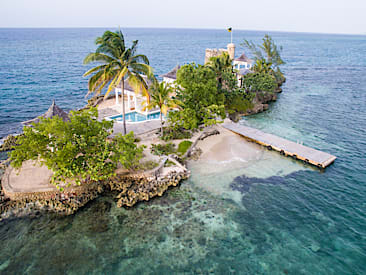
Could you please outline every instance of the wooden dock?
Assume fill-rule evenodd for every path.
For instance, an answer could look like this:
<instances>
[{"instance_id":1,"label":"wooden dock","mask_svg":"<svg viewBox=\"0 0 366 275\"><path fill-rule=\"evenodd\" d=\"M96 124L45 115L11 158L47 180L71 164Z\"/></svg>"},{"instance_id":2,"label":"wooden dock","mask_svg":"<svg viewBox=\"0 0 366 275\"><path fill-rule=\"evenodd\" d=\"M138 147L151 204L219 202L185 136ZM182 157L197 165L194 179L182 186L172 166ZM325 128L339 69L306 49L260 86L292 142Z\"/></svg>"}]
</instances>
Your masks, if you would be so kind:
<instances>
[{"instance_id":1,"label":"wooden dock","mask_svg":"<svg viewBox=\"0 0 366 275\"><path fill-rule=\"evenodd\" d=\"M270 150L275 150L279 152L283 155L292 157L292 158L301 160L306 163L314 165L320 168L324 168L328 166L333 163L336 157L330 154L299 144L274 135L266 133L256 129L235 123L228 122L221 125L223 127L231 131L244 137L249 140L257 143L266 147Z\"/></svg>"}]
</instances>

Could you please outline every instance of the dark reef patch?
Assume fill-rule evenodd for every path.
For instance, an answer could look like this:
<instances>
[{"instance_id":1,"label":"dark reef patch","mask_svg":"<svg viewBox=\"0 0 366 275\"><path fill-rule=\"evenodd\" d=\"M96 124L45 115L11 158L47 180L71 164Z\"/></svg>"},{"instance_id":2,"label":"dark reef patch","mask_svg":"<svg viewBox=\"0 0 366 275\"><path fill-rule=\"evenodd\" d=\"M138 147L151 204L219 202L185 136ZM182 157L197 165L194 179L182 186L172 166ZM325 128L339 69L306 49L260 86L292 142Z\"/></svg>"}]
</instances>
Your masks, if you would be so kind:
<instances>
[{"instance_id":1,"label":"dark reef patch","mask_svg":"<svg viewBox=\"0 0 366 275\"><path fill-rule=\"evenodd\" d=\"M248 177L244 175L236 177L230 185L230 187L234 190L236 190L244 194L244 193L248 193L250 190L251 185L256 184L269 184L273 185L282 184L288 184L290 181L295 180L300 177L304 176L309 173L312 173L312 171L297 171L292 173L285 176L273 176L266 178Z\"/></svg>"}]
</instances>

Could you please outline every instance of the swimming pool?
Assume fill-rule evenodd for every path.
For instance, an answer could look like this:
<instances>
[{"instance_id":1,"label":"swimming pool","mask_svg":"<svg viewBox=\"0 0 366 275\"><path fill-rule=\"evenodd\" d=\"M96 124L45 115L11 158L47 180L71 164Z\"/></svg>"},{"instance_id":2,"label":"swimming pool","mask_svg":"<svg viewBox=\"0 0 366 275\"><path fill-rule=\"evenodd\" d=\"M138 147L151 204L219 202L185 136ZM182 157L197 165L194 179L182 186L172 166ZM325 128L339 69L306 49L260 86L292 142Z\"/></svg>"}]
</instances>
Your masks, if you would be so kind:
<instances>
[{"instance_id":1,"label":"swimming pool","mask_svg":"<svg viewBox=\"0 0 366 275\"><path fill-rule=\"evenodd\" d=\"M125 114L126 118L126 122L141 122L151 120L159 119L160 117L160 112L148 113L147 115L139 113L135 111L136 112L132 112ZM117 115L109 117L109 119L114 120L118 122L122 122L123 120L123 115L121 114L119 115Z\"/></svg>"}]
</instances>

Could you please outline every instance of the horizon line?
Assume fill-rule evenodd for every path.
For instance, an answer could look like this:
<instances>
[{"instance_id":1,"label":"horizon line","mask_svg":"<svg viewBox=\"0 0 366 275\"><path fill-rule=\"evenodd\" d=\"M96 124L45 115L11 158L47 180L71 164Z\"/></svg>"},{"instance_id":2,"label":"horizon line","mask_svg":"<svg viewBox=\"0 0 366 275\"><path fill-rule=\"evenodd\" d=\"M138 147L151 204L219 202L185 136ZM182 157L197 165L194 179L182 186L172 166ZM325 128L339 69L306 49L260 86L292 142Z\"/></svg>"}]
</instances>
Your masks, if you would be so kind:
<instances>
[{"instance_id":1,"label":"horizon line","mask_svg":"<svg viewBox=\"0 0 366 275\"><path fill-rule=\"evenodd\" d=\"M233 30L241 31L258 32L267 32L288 33L311 34L317 34L336 35L365 36L366 32L364 33L340 33L322 32L300 31L295 31L275 30L271 30L249 29L239 29L233 28ZM35 26L27 27L29 26L23 27L1 27L0 25L0 29L101 29L116 28L120 27L90 27L82 26L84 27L79 26L67 27L33 27ZM223 28L204 28L184 27L123 27L120 29L166 29L189 30L227 30L227 27Z\"/></svg>"}]
</instances>

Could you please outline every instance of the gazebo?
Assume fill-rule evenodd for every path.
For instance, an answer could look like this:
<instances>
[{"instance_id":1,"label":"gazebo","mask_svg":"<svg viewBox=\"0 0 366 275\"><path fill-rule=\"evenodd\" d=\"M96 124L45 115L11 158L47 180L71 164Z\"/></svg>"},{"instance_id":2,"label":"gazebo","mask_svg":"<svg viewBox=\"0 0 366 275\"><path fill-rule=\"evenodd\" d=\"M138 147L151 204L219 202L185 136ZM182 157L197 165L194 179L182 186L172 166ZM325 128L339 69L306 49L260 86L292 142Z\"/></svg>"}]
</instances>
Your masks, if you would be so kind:
<instances>
[{"instance_id":1,"label":"gazebo","mask_svg":"<svg viewBox=\"0 0 366 275\"><path fill-rule=\"evenodd\" d=\"M254 62L253 60L248 58L245 54L244 52L241 56L235 59L234 58L233 64L234 68L239 70L242 69L250 69L252 66Z\"/></svg>"},{"instance_id":2,"label":"gazebo","mask_svg":"<svg viewBox=\"0 0 366 275\"><path fill-rule=\"evenodd\" d=\"M143 101L146 99L141 94L137 94L128 82L127 78L124 82L124 90L125 98L127 98L127 110L133 110L141 112L144 106L143 105ZM122 88L120 83L115 89L116 101L115 105L119 105L119 101L118 94L121 93L122 95ZM146 77L148 76L142 76L145 81L149 89L152 84L151 80L150 80Z\"/></svg>"},{"instance_id":3,"label":"gazebo","mask_svg":"<svg viewBox=\"0 0 366 275\"><path fill-rule=\"evenodd\" d=\"M70 120L68 114L64 111L58 106L56 104L54 99L51 105L47 111L42 115L30 120L22 122L23 125L32 127L32 123L37 123L39 122L41 117L46 118L51 118L55 116L57 116L61 117L64 121L68 121Z\"/></svg>"}]
</instances>

